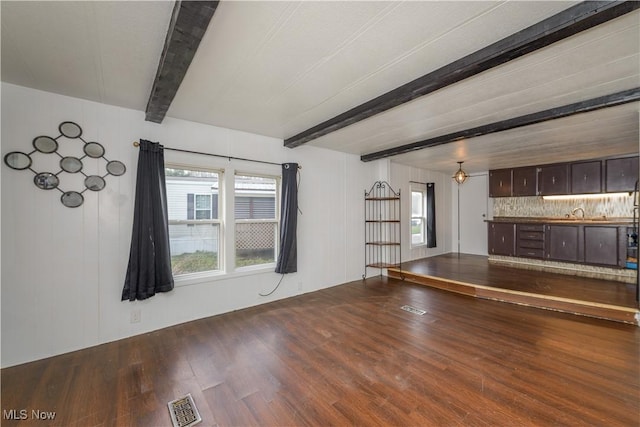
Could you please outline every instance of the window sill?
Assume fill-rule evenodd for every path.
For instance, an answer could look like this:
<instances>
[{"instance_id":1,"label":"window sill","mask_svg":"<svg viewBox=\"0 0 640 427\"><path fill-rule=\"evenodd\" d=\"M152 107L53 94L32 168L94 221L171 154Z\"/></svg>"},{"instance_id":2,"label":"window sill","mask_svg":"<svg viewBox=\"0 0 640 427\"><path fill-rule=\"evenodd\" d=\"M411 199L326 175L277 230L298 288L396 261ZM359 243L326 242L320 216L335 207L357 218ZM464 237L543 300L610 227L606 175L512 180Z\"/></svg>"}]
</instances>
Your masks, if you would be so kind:
<instances>
[{"instance_id":1,"label":"window sill","mask_svg":"<svg viewBox=\"0 0 640 427\"><path fill-rule=\"evenodd\" d=\"M222 271L195 273L187 274L174 277L175 287L189 286L204 283L232 279L240 277L248 276L267 273L273 273L276 265L275 263L256 266L242 267L234 271L229 273Z\"/></svg>"}]
</instances>

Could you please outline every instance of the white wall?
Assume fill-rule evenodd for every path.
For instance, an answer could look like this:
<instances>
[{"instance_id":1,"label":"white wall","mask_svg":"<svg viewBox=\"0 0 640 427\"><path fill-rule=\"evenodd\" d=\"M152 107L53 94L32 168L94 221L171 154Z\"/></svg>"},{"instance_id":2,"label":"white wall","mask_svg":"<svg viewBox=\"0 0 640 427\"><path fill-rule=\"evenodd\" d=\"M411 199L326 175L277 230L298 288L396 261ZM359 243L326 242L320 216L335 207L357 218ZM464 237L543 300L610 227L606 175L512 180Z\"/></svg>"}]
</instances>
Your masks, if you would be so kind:
<instances>
[{"instance_id":1,"label":"white wall","mask_svg":"<svg viewBox=\"0 0 640 427\"><path fill-rule=\"evenodd\" d=\"M305 146L293 150L282 147L282 140L169 118L160 125L144 121L144 113L2 83L2 156L11 151L31 152L31 140L38 135L56 136L59 123L66 120L76 121L83 129L84 139L100 142L106 148L106 158L124 161L127 173L120 177L107 176L107 187L101 192L85 192L85 204L72 210L61 205L59 190L44 191L34 187L32 171L13 171L3 164L1 181L2 259L1 289L2 367L9 366L103 343L195 319L226 312L335 285L361 278L364 260L363 193L379 175L380 162L362 163L357 156ZM250 275L237 273L215 280L195 281L144 301L121 302L120 298L128 260L132 223L137 154L132 142L141 138L158 141L167 146L277 162L297 162L302 165L299 200L301 212L298 227L298 272L285 277L280 288L267 299L257 293L269 291L280 277L271 271ZM219 166L232 170L273 173L274 167L166 152L167 161ZM133 309L141 310L141 323L130 324L130 316ZM61 189L74 189L62 176ZM448 220L440 215L438 228L443 228ZM451 241L443 235L439 242Z\"/></svg>"},{"instance_id":2,"label":"white wall","mask_svg":"<svg viewBox=\"0 0 640 427\"><path fill-rule=\"evenodd\" d=\"M452 234L453 226L450 175L411 167L391 162L391 168L390 173L391 179L390 183L394 189L401 189L401 208L403 219L401 223L402 241L402 260L406 261L443 254L452 251ZM410 181L422 183L434 182L435 186L436 206L436 228L437 246L433 248L428 248L424 245L411 248L410 229L411 208L410 187Z\"/></svg>"}]
</instances>

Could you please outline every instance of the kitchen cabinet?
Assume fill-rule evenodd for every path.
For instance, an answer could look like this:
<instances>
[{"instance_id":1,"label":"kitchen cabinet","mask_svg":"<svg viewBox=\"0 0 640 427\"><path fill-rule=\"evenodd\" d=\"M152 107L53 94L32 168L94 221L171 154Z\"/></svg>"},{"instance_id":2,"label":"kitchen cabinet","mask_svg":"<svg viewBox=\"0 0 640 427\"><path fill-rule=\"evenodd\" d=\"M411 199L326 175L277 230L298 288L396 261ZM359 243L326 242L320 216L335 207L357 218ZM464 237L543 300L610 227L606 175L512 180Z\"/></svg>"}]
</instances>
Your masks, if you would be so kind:
<instances>
[{"instance_id":1,"label":"kitchen cabinet","mask_svg":"<svg viewBox=\"0 0 640 427\"><path fill-rule=\"evenodd\" d=\"M503 169L499 170L491 170L489 173L489 197L510 197L512 194L512 169Z\"/></svg>"},{"instance_id":2,"label":"kitchen cabinet","mask_svg":"<svg viewBox=\"0 0 640 427\"><path fill-rule=\"evenodd\" d=\"M511 223L490 223L488 231L489 241L488 253L493 255L514 256L515 254L515 224Z\"/></svg>"},{"instance_id":3,"label":"kitchen cabinet","mask_svg":"<svg viewBox=\"0 0 640 427\"><path fill-rule=\"evenodd\" d=\"M584 263L608 266L618 266L623 267L625 264L621 258L622 253L626 256L624 239L621 238L621 232L618 227L608 226L584 226Z\"/></svg>"},{"instance_id":4,"label":"kitchen cabinet","mask_svg":"<svg viewBox=\"0 0 640 427\"><path fill-rule=\"evenodd\" d=\"M569 169L567 164L555 164L553 165L548 165L538 168L538 194L543 195L558 195L569 194L569 186L568 173Z\"/></svg>"},{"instance_id":5,"label":"kitchen cabinet","mask_svg":"<svg viewBox=\"0 0 640 427\"><path fill-rule=\"evenodd\" d=\"M610 223L589 221L555 220L544 222L535 220L530 222L525 219L519 219L515 221L503 220L493 220L489 222L488 239L489 255L497 255L583 264L589 264L606 267L625 268L628 254L628 242L634 229L629 227L628 222L616 222ZM637 243L632 243L633 247L637 248ZM636 237L631 241L637 241Z\"/></svg>"},{"instance_id":6,"label":"kitchen cabinet","mask_svg":"<svg viewBox=\"0 0 640 427\"><path fill-rule=\"evenodd\" d=\"M573 163L570 165L571 175L571 194L585 194L602 193L602 161L591 161L589 162Z\"/></svg>"},{"instance_id":7,"label":"kitchen cabinet","mask_svg":"<svg viewBox=\"0 0 640 427\"><path fill-rule=\"evenodd\" d=\"M581 260L580 241L581 233L580 226L576 225L555 225L546 225L545 231L546 247L546 259L560 261L577 262Z\"/></svg>"},{"instance_id":8,"label":"kitchen cabinet","mask_svg":"<svg viewBox=\"0 0 640 427\"><path fill-rule=\"evenodd\" d=\"M606 175L605 182L605 192L629 192L634 191L636 181L638 180L638 156L631 157L612 159L607 159L605 162Z\"/></svg>"},{"instance_id":9,"label":"kitchen cabinet","mask_svg":"<svg viewBox=\"0 0 640 427\"><path fill-rule=\"evenodd\" d=\"M514 168L512 172L512 196L537 196L537 168L533 166L531 167Z\"/></svg>"},{"instance_id":10,"label":"kitchen cabinet","mask_svg":"<svg viewBox=\"0 0 640 427\"><path fill-rule=\"evenodd\" d=\"M544 224L516 224L516 253L518 257L534 258L541 259L544 257Z\"/></svg>"},{"instance_id":11,"label":"kitchen cabinet","mask_svg":"<svg viewBox=\"0 0 640 427\"><path fill-rule=\"evenodd\" d=\"M597 159L567 163L552 164L493 170L489 170L489 197L495 197L578 194L597 194L605 192L632 192L638 179L639 167L638 155L619 158Z\"/></svg>"}]
</instances>

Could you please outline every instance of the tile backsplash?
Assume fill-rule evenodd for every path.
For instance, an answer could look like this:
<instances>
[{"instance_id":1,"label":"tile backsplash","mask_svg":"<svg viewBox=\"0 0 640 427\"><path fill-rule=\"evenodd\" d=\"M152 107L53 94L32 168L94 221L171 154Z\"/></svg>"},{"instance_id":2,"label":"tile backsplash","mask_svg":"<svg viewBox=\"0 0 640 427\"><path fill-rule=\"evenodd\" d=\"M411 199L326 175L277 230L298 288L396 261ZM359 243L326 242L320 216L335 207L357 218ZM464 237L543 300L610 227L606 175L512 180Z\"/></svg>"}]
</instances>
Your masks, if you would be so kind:
<instances>
[{"instance_id":1,"label":"tile backsplash","mask_svg":"<svg viewBox=\"0 0 640 427\"><path fill-rule=\"evenodd\" d=\"M586 218L606 216L608 218L629 218L633 217L633 197L626 195L613 197L606 197L590 199L562 200L544 200L541 196L525 197L513 197L493 198L493 217L565 217L566 214L570 214L573 209L579 207L584 208Z\"/></svg>"}]
</instances>

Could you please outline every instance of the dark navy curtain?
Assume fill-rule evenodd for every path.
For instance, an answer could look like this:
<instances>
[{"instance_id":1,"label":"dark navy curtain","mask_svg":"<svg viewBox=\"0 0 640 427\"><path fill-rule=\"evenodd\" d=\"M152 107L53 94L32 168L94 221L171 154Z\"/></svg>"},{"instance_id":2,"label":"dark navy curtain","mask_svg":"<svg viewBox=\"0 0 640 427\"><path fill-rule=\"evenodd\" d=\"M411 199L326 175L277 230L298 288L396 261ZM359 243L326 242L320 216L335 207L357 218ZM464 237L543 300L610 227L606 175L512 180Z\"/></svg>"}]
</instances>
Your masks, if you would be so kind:
<instances>
[{"instance_id":1,"label":"dark navy curtain","mask_svg":"<svg viewBox=\"0 0 640 427\"><path fill-rule=\"evenodd\" d=\"M427 187L426 201L427 209L427 225L427 247L430 248L436 247L436 226L435 191L435 187L434 183L427 183L426 187Z\"/></svg>"},{"instance_id":2,"label":"dark navy curtain","mask_svg":"<svg viewBox=\"0 0 640 427\"><path fill-rule=\"evenodd\" d=\"M162 145L144 140L140 140L133 227L129 261L121 300L142 300L150 297L159 292L167 292L172 290L174 286L174 281L172 276L168 226L168 215L164 166L164 154Z\"/></svg>"},{"instance_id":3,"label":"dark navy curtain","mask_svg":"<svg viewBox=\"0 0 640 427\"><path fill-rule=\"evenodd\" d=\"M297 222L298 200L297 175L298 167L298 163L286 163L282 165L282 190L281 209L280 232L280 249L275 271L282 274L289 273L297 272Z\"/></svg>"}]
</instances>

